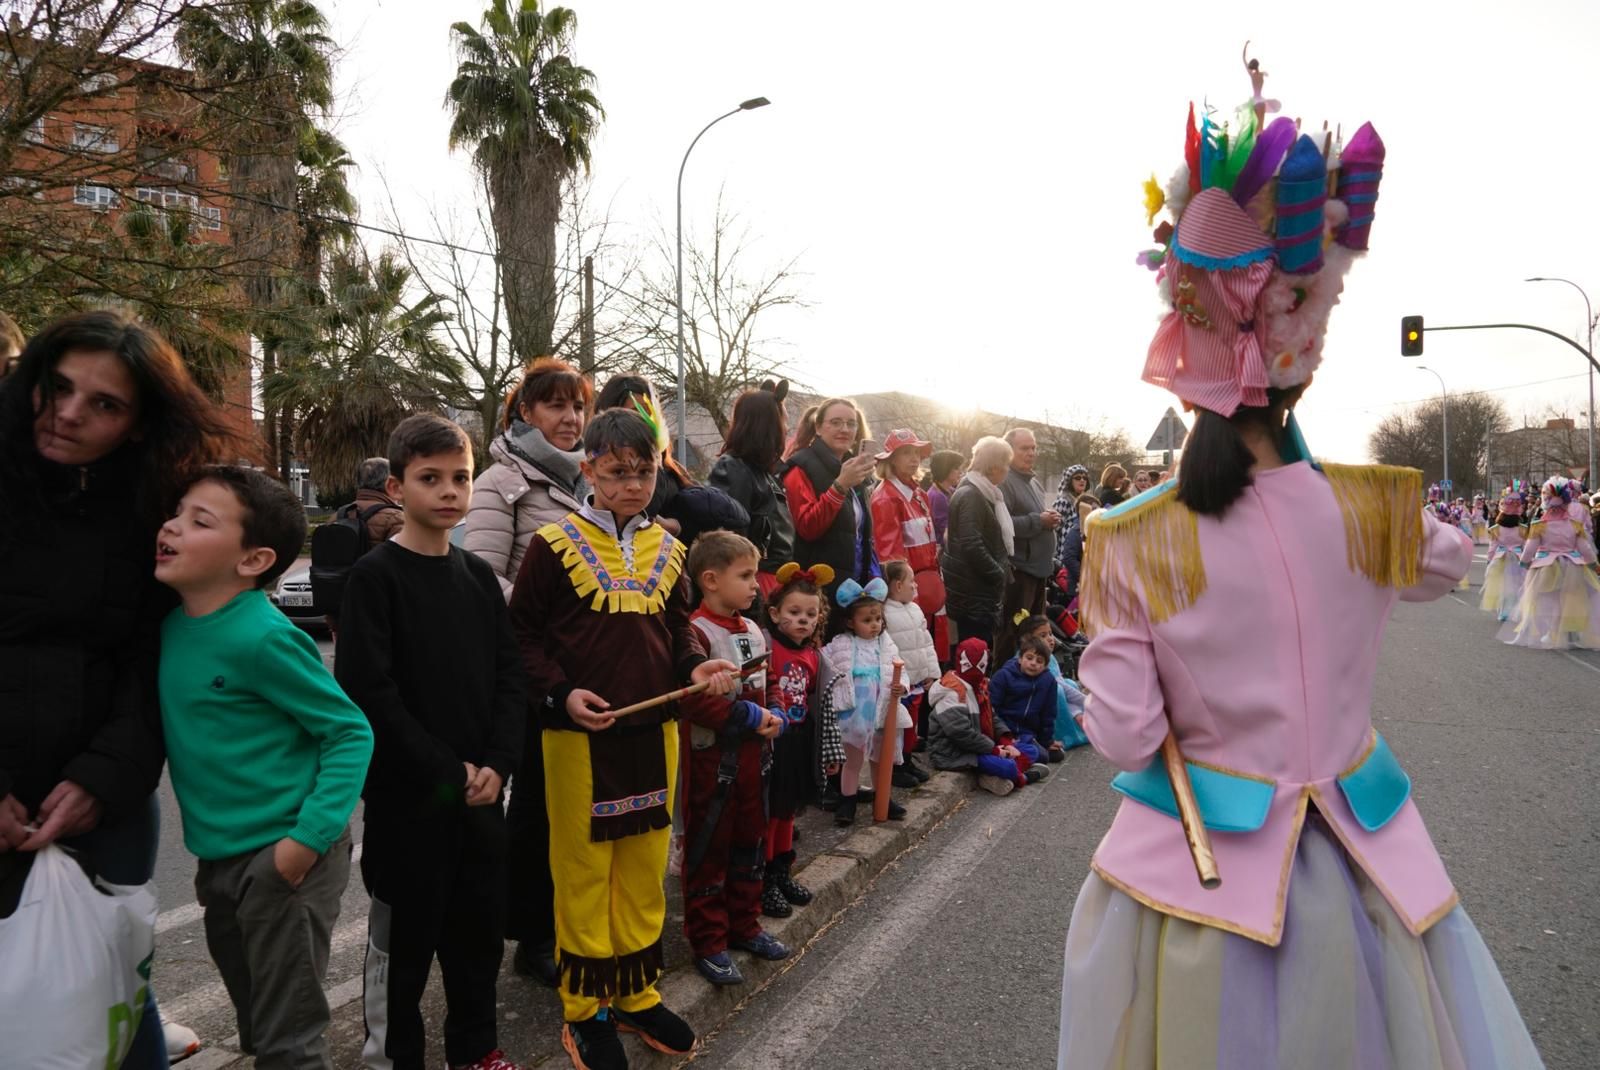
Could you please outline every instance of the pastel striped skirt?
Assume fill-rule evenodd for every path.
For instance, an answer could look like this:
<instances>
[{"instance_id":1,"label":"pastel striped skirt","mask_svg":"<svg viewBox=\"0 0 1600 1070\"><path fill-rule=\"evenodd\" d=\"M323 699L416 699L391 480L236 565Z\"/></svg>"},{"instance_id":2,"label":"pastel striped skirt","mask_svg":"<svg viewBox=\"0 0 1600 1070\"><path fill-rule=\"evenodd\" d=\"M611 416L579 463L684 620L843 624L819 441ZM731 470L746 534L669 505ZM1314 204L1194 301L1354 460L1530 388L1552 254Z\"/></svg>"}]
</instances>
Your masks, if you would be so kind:
<instances>
[{"instance_id":1,"label":"pastel striped skirt","mask_svg":"<svg viewBox=\"0 0 1600 1070\"><path fill-rule=\"evenodd\" d=\"M1313 817L1305 826L1293 866L1283 938L1278 948L1159 913L1141 905L1091 873L1078 898L1067 939L1058 1066L1064 1070L1302 1070L1529 1070L1543 1065L1489 952L1467 914L1458 907L1418 938L1410 934L1374 885Z\"/></svg>"}]
</instances>

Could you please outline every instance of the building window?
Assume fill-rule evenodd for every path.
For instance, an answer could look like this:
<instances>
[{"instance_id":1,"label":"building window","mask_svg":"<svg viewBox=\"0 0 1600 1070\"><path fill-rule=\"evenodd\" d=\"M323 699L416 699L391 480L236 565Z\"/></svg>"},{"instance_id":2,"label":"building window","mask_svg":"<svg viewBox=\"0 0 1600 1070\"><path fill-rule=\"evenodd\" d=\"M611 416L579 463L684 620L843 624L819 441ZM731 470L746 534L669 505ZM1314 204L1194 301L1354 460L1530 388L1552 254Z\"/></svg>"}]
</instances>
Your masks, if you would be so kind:
<instances>
[{"instance_id":1,"label":"building window","mask_svg":"<svg viewBox=\"0 0 1600 1070\"><path fill-rule=\"evenodd\" d=\"M110 128L91 124L75 123L73 130L73 144L76 148L88 151L111 153L118 151L120 147L116 134Z\"/></svg>"},{"instance_id":2,"label":"building window","mask_svg":"<svg viewBox=\"0 0 1600 1070\"><path fill-rule=\"evenodd\" d=\"M98 209L107 209L117 205L118 199L116 192L109 187L100 185L76 185L74 189L74 203Z\"/></svg>"},{"instance_id":3,"label":"building window","mask_svg":"<svg viewBox=\"0 0 1600 1070\"><path fill-rule=\"evenodd\" d=\"M44 200L43 187L39 181L19 176L7 176L4 180L4 186L9 189L19 190L36 200Z\"/></svg>"},{"instance_id":4,"label":"building window","mask_svg":"<svg viewBox=\"0 0 1600 1070\"><path fill-rule=\"evenodd\" d=\"M45 130L44 117L41 116L32 123L23 134L24 140L34 144L43 144L45 140Z\"/></svg>"},{"instance_id":5,"label":"building window","mask_svg":"<svg viewBox=\"0 0 1600 1070\"><path fill-rule=\"evenodd\" d=\"M117 87L119 81L116 74L109 72L104 72L87 77L80 83L82 92L92 93Z\"/></svg>"},{"instance_id":6,"label":"building window","mask_svg":"<svg viewBox=\"0 0 1600 1070\"><path fill-rule=\"evenodd\" d=\"M220 207L199 205L198 196L168 187L147 187L141 186L134 189L134 199L163 210L185 210L193 215L198 226L208 230L221 230L222 211Z\"/></svg>"},{"instance_id":7,"label":"building window","mask_svg":"<svg viewBox=\"0 0 1600 1070\"><path fill-rule=\"evenodd\" d=\"M213 206L202 206L199 210L199 217L201 225L207 230L218 231L222 230L222 208Z\"/></svg>"}]
</instances>

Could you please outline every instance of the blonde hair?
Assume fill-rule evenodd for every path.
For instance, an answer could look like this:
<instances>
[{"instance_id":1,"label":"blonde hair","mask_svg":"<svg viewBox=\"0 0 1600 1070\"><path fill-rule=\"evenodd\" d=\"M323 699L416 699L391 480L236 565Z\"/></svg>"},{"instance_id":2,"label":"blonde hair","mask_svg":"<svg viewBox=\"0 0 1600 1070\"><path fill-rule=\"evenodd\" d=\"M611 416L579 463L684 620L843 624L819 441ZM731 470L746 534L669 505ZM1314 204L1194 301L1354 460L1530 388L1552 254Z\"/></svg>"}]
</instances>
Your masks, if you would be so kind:
<instances>
[{"instance_id":1,"label":"blonde hair","mask_svg":"<svg viewBox=\"0 0 1600 1070\"><path fill-rule=\"evenodd\" d=\"M1011 445L1003 439L995 436L986 436L979 439L972 449L972 458L969 470L985 474L992 467L1009 466L1014 456L1014 451Z\"/></svg>"},{"instance_id":2,"label":"blonde hair","mask_svg":"<svg viewBox=\"0 0 1600 1070\"><path fill-rule=\"evenodd\" d=\"M1100 477L1100 485L1112 489L1120 489L1121 481L1127 478L1127 472L1121 465L1113 462L1105 466Z\"/></svg>"}]
</instances>

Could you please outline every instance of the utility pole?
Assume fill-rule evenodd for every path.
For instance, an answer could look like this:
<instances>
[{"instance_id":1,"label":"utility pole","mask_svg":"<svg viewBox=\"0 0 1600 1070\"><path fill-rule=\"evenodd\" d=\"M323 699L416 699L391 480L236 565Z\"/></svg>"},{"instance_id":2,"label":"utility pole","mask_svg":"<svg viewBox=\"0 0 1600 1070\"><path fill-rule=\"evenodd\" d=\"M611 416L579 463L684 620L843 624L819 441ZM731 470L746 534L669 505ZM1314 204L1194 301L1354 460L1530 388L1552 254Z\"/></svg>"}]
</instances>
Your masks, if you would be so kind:
<instances>
[{"instance_id":1,"label":"utility pole","mask_svg":"<svg viewBox=\"0 0 1600 1070\"><path fill-rule=\"evenodd\" d=\"M594 277L592 256L585 256L583 263L583 294L580 341L580 372L585 376L593 376L595 365L594 342Z\"/></svg>"}]
</instances>

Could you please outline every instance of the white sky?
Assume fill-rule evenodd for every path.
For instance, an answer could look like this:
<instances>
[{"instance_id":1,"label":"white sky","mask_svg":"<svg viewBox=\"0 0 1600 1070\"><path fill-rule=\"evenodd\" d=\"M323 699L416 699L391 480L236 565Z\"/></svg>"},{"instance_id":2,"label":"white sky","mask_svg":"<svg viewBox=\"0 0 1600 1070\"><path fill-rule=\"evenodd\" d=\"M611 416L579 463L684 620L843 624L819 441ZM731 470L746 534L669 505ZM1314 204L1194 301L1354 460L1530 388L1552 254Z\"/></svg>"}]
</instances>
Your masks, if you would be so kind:
<instances>
[{"instance_id":1,"label":"white sky","mask_svg":"<svg viewBox=\"0 0 1600 1070\"><path fill-rule=\"evenodd\" d=\"M607 120L593 153L597 203L611 202L613 220L641 240L672 215L676 167L699 127L747 97L767 95L773 106L725 120L696 147L684 182L686 232L708 219L719 185L773 262L800 253L809 310L775 310L765 331L786 341L799 379L825 393L898 389L1060 423L1124 426L1142 446L1172 398L1137 380L1160 311L1151 275L1133 261L1149 243L1140 184L1153 171L1163 183L1180 161L1184 115L1190 98L1230 111L1250 93L1238 54L1245 38L1269 75L1266 93L1309 124L1374 122L1389 149L1370 257L1351 272L1316 382L1299 412L1317 454L1359 461L1372 425L1395 407L1437 394L1437 381L1398 356L1399 316L1418 312L1431 324L1520 321L1581 333L1583 300L1567 285L1522 283L1527 275L1568 276L1600 295L1589 228L1600 156L1591 122L1600 93L1600 5L1582 0L1352 0L1324 7L1164 0L1119 4L889 2L760 3L749 0L572 0L579 17L576 59L596 71ZM424 204L469 203L474 191L464 155L449 155L444 94L454 70L448 24L479 19L482 0L323 0L342 46L340 133L363 169L356 182L368 221L382 218L381 171L396 194L404 227L427 233ZM1526 332L1460 332L1427 336L1427 363L1456 391L1494 389L1516 417L1542 421L1547 406L1587 407L1582 357L1557 341Z\"/></svg>"}]
</instances>

